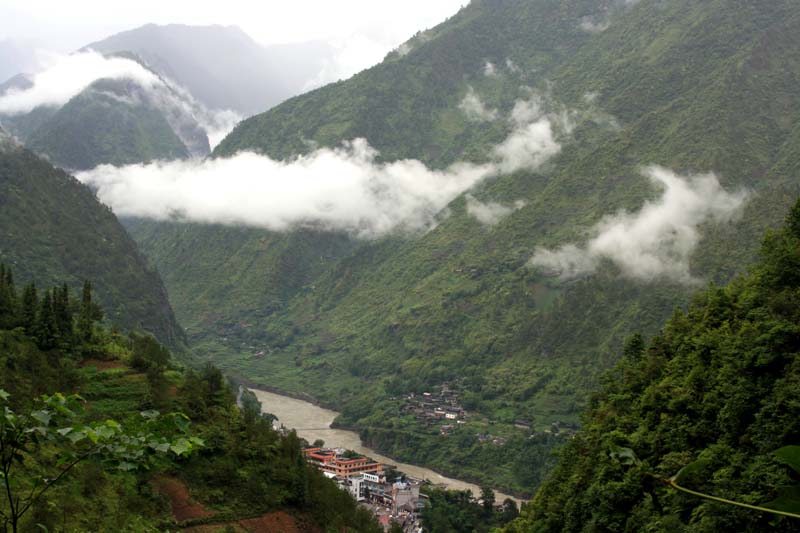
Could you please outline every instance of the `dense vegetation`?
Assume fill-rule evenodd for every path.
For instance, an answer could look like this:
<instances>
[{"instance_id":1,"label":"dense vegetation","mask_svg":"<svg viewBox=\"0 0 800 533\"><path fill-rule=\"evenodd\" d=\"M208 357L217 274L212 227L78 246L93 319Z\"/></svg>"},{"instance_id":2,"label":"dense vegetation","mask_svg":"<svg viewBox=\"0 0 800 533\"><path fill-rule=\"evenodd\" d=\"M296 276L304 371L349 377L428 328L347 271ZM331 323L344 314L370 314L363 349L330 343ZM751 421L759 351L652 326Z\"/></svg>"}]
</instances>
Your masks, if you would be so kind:
<instances>
[{"instance_id":1,"label":"dense vegetation","mask_svg":"<svg viewBox=\"0 0 800 533\"><path fill-rule=\"evenodd\" d=\"M162 159L177 159L189 157L189 151L165 118L163 110L147 102L144 98L143 91L132 82L124 81L100 80L73 98L58 110L25 139L26 146L38 153L46 156L58 166L73 170L87 170L101 164L123 165Z\"/></svg>"},{"instance_id":2,"label":"dense vegetation","mask_svg":"<svg viewBox=\"0 0 800 533\"><path fill-rule=\"evenodd\" d=\"M769 232L762 243L762 259L749 273L722 287L713 285L696 296L686 312L677 311L658 334L647 342L637 334L627 342L619 364L605 376L603 389L594 396L579 435L562 449L559 465L517 522L506 531L583 531L587 532L656 531L670 532L753 531L797 531L798 518L787 518L709 501L668 488L663 481L677 475L681 486L716 497L798 513L800 505L796 460L774 452L800 443L800 404L797 399L800 365L800 201L794 206L785 229Z\"/></svg>"},{"instance_id":3,"label":"dense vegetation","mask_svg":"<svg viewBox=\"0 0 800 533\"><path fill-rule=\"evenodd\" d=\"M182 371L170 360L170 352L149 335L134 333L127 335L100 327L101 310L92 298L91 286L86 283L80 299L72 298L66 285L42 291L30 283L18 292L11 270L1 266L0 271L0 399L6 410L1 421L3 482L14 477L8 489L36 495L18 525L20 532L41 527L48 531L160 531L194 523L224 523L284 509L298 516L312 530L379 532L369 512L356 506L355 500L306 463L301 451L302 443L293 432L283 437L276 432L253 396L243 395L240 409L228 381L211 365L199 371ZM191 495L207 507L201 516L182 520L171 515L161 489L165 480L188 486ZM0 513L3 518L12 517L21 500L1 498ZM184 413L165 418L179 422L176 429L163 424L152 426L150 421L159 419L158 413ZM22 443L6 462L7 445ZM56 393L80 395L67 397Z\"/></svg>"},{"instance_id":4,"label":"dense vegetation","mask_svg":"<svg viewBox=\"0 0 800 533\"><path fill-rule=\"evenodd\" d=\"M427 490L428 503L421 513L421 519L424 526L429 533L455 533L459 532L486 533L504 525L517 518L519 511L516 503L512 500L508 499L503 502L496 502L494 494L491 489L483 488L479 503L474 500L471 493L464 491L446 491L438 489ZM496 509L499 503L500 509Z\"/></svg>"},{"instance_id":5,"label":"dense vegetation","mask_svg":"<svg viewBox=\"0 0 800 533\"><path fill-rule=\"evenodd\" d=\"M74 179L11 141L0 131L0 257L0 261L14 266L19 286L35 279L44 284L67 283L72 290L79 289L84 279L93 279L98 298L111 322L126 328L148 331L162 342L175 346L182 342L183 334L174 318L164 287L157 273L149 267L134 243L109 209L99 203L91 190Z\"/></svg>"},{"instance_id":6,"label":"dense vegetation","mask_svg":"<svg viewBox=\"0 0 800 533\"><path fill-rule=\"evenodd\" d=\"M200 355L229 371L284 390L307 393L344 412L340 424L368 429L370 441L406 460L418 460L418 451L441 446L441 457L423 452L425 460L454 475L481 476L505 487L531 490L513 473L527 470L517 453L489 466L456 453L463 440L436 437L401 421L390 397L421 391L458 377L466 381L465 407L507 428L518 418L530 419L539 433L556 421L574 423L602 369L614 363L626 337L636 330L651 335L676 307L683 305L694 288L664 280L647 283L626 279L610 264L591 276L564 283L526 265L537 246L554 246L583 238L586 228L620 209L635 209L658 194L640 172L642 165L659 164L683 173L715 171L728 191L744 185L753 192L740 221L701 228L703 238L690 266L696 278L724 283L754 259L759 235L779 221L798 192L800 52L800 12L793 0L732 1L476 0L445 23L410 40L408 54L391 53L383 63L352 78L296 98L240 124L214 153L221 157L249 148L280 158L309 151L313 141L326 147L354 137L366 137L386 160L411 156L439 169L456 160L483 160L511 128L507 120L471 122L458 107L470 87L503 118L532 88L552 110L569 109L575 127L562 139L562 153L537 173L522 171L484 183L471 193L481 201L527 204L494 226L484 226L467 214L463 197L454 201L438 227L424 235L354 242L341 235L320 236L303 231L277 235L257 230L194 226L141 226L132 232L164 276L177 311ZM474 439L481 429L473 426L462 437ZM495 75L485 75L487 60L495 66ZM541 478L542 472L528 474L527 483ZM322 254L307 253L318 245Z\"/></svg>"}]
</instances>

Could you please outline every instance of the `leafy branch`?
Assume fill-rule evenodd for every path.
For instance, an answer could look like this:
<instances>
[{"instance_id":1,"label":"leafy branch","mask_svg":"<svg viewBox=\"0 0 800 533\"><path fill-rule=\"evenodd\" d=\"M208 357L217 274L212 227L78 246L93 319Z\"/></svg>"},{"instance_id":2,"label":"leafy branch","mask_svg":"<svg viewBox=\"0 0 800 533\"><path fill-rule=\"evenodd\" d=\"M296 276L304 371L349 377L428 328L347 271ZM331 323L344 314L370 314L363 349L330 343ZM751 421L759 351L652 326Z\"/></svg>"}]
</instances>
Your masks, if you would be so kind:
<instances>
[{"instance_id":1,"label":"leafy branch","mask_svg":"<svg viewBox=\"0 0 800 533\"><path fill-rule=\"evenodd\" d=\"M83 424L77 423L83 411L82 400L79 396L58 394L40 397L37 408L26 414L17 414L7 404L10 395L0 388L0 403L4 404L0 413L0 468L7 509L0 508L4 529L10 525L12 531L17 532L20 520L47 491L61 481L72 469L85 460L94 460L124 471L150 467L159 455L185 456L204 444L202 440L187 435L189 420L184 415L177 413L162 416L156 411L140 412L140 419L126 428L114 420ZM48 459L48 452L55 453L55 461Z\"/></svg>"},{"instance_id":2,"label":"leafy branch","mask_svg":"<svg viewBox=\"0 0 800 533\"><path fill-rule=\"evenodd\" d=\"M776 500L765 504L773 507L758 506L715 496L690 489L678 484L681 480L685 478L687 473L702 465L702 461L698 461L684 467L675 475L669 478L665 478L649 472L644 472L645 476L654 479L675 490L710 501L777 515L800 519L800 513L774 508L780 505L788 505L794 508L800 508L800 502L794 494L785 501ZM773 452L776 457L800 474L800 446L788 446ZM643 463L630 448L619 447L609 454L610 458L624 465L642 467Z\"/></svg>"}]
</instances>

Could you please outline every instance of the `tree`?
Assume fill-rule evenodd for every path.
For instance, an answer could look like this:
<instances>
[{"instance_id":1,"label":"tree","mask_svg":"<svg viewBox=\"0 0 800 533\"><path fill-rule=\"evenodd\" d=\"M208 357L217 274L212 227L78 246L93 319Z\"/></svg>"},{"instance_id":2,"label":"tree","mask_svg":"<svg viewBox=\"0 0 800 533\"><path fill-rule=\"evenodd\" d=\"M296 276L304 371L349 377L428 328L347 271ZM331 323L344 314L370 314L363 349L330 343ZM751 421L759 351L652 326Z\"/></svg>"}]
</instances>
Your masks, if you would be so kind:
<instances>
[{"instance_id":1,"label":"tree","mask_svg":"<svg viewBox=\"0 0 800 533\"><path fill-rule=\"evenodd\" d=\"M0 263L0 328L12 328L16 320L16 314L17 298L12 275L11 270Z\"/></svg>"},{"instance_id":2,"label":"tree","mask_svg":"<svg viewBox=\"0 0 800 533\"><path fill-rule=\"evenodd\" d=\"M103 319L103 313L99 305L92 301L92 288L91 284L87 279L84 283L80 308L78 318L78 334L81 340L87 343L93 340L94 323Z\"/></svg>"},{"instance_id":3,"label":"tree","mask_svg":"<svg viewBox=\"0 0 800 533\"><path fill-rule=\"evenodd\" d=\"M641 334L635 333L626 339L623 349L623 357L629 360L634 361L638 360L644 353L646 346L645 340Z\"/></svg>"},{"instance_id":4,"label":"tree","mask_svg":"<svg viewBox=\"0 0 800 533\"><path fill-rule=\"evenodd\" d=\"M64 284L59 288L54 288L52 292L53 310L58 340L62 347L68 347L72 344L73 336L73 319L68 285Z\"/></svg>"},{"instance_id":5,"label":"tree","mask_svg":"<svg viewBox=\"0 0 800 533\"><path fill-rule=\"evenodd\" d=\"M519 516L519 509L515 501L509 498L506 498L503 503L502 520L503 523L507 523L513 520Z\"/></svg>"},{"instance_id":6,"label":"tree","mask_svg":"<svg viewBox=\"0 0 800 533\"><path fill-rule=\"evenodd\" d=\"M41 397L35 409L25 414L17 414L8 405L9 394L0 388L0 402L3 406L0 416L0 478L5 501L0 507L0 515L5 530L10 526L14 533L18 531L21 519L47 491L57 484L81 462L92 460L126 471L147 467L157 455L171 453L177 456L185 456L204 443L199 438L185 436L189 422L184 415L174 414L162 417L155 411L141 413L142 421L139 426L126 429L112 419L83 425L78 421L82 410L82 400L77 396L54 395Z\"/></svg>"},{"instance_id":7,"label":"tree","mask_svg":"<svg viewBox=\"0 0 800 533\"><path fill-rule=\"evenodd\" d=\"M786 227L789 233L795 237L800 239L800 199L796 201L790 210L786 220Z\"/></svg>"},{"instance_id":8,"label":"tree","mask_svg":"<svg viewBox=\"0 0 800 533\"><path fill-rule=\"evenodd\" d=\"M487 486L483 486L481 489L481 498L484 511L488 514L494 512L494 507L496 499L494 492L491 488Z\"/></svg>"},{"instance_id":9,"label":"tree","mask_svg":"<svg viewBox=\"0 0 800 533\"><path fill-rule=\"evenodd\" d=\"M21 324L27 334L31 335L36 321L38 302L37 291L34 284L30 283L23 288L21 318Z\"/></svg>"},{"instance_id":10,"label":"tree","mask_svg":"<svg viewBox=\"0 0 800 533\"><path fill-rule=\"evenodd\" d=\"M34 326L34 334L38 346L43 350L49 350L55 346L57 334L57 328L56 319L53 307L52 295L48 290L44 294L40 303Z\"/></svg>"}]
</instances>

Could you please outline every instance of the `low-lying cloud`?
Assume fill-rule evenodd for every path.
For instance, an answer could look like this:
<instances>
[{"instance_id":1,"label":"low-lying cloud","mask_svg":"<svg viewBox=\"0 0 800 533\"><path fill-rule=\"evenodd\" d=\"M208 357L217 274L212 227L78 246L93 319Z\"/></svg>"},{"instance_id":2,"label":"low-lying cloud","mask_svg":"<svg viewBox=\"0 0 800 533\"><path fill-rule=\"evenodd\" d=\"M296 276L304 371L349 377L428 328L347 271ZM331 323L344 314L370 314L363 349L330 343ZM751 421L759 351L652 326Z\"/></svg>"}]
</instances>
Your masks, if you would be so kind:
<instances>
[{"instance_id":1,"label":"low-lying cloud","mask_svg":"<svg viewBox=\"0 0 800 533\"><path fill-rule=\"evenodd\" d=\"M118 167L104 165L75 176L96 189L99 198L121 216L254 226L281 232L296 227L312 227L349 232L359 237L373 238L398 230L416 232L434 227L436 215L455 198L486 178L524 168L535 169L560 150L548 117L536 117L533 123L514 123L514 129L504 143L497 147L490 161L482 164L457 163L444 170L434 170L417 160L404 160L386 163L378 161L378 153L363 139L356 139L336 149L322 148L290 161L276 161L262 155L244 152L229 158L198 161L166 162Z\"/></svg>"},{"instance_id":2,"label":"low-lying cloud","mask_svg":"<svg viewBox=\"0 0 800 533\"><path fill-rule=\"evenodd\" d=\"M27 113L40 106L61 106L99 79L130 79L147 88L161 83L158 76L134 61L119 57L107 57L92 51L67 55L51 56L45 69L31 77L32 86L24 89L12 88L0 96L0 113L11 114Z\"/></svg>"},{"instance_id":3,"label":"low-lying cloud","mask_svg":"<svg viewBox=\"0 0 800 533\"><path fill-rule=\"evenodd\" d=\"M484 225L493 226L497 224L502 220L515 211L522 208L527 204L522 200L517 200L510 206L494 202L481 202L469 193L465 196L466 204L466 212Z\"/></svg>"},{"instance_id":4,"label":"low-lying cloud","mask_svg":"<svg viewBox=\"0 0 800 533\"><path fill-rule=\"evenodd\" d=\"M682 177L665 168L654 166L645 169L644 174L664 190L659 200L649 201L636 213L621 212L603 219L590 230L591 239L582 246L570 244L553 251L539 247L530 262L531 266L540 267L565 279L573 278L595 272L602 260L610 260L628 277L643 280L665 278L684 283L691 283L695 281L690 272L690 258L700 240L699 226L706 223L719 223L729 221L736 216L747 199L748 193L742 190L730 193L723 189L714 174Z\"/></svg>"},{"instance_id":5,"label":"low-lying cloud","mask_svg":"<svg viewBox=\"0 0 800 533\"><path fill-rule=\"evenodd\" d=\"M590 33L599 33L604 31L609 28L610 24L608 20L600 22L595 22L592 18L588 17L581 20L579 27L583 30Z\"/></svg>"},{"instance_id":6,"label":"low-lying cloud","mask_svg":"<svg viewBox=\"0 0 800 533\"><path fill-rule=\"evenodd\" d=\"M499 113L496 109L488 108L477 93L472 87L468 87L467 93L462 100L458 107L466 116L469 120L476 121L492 121L498 119Z\"/></svg>"},{"instance_id":7,"label":"low-lying cloud","mask_svg":"<svg viewBox=\"0 0 800 533\"><path fill-rule=\"evenodd\" d=\"M548 118L542 118L534 122L520 127L512 132L502 143L495 147L494 152L500 174L510 174L524 169L537 168L560 151L560 147L553 134L553 124Z\"/></svg>"}]
</instances>

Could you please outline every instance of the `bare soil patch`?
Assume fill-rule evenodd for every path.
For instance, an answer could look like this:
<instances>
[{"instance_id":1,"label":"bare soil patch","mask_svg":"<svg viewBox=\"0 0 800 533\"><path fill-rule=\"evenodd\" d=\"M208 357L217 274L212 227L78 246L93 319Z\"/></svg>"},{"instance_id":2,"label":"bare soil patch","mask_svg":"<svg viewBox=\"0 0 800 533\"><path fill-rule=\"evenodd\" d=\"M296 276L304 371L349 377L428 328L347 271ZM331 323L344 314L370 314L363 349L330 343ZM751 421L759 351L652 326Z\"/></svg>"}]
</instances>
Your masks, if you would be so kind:
<instances>
[{"instance_id":1,"label":"bare soil patch","mask_svg":"<svg viewBox=\"0 0 800 533\"><path fill-rule=\"evenodd\" d=\"M187 520L211 517L214 513L208 510L201 504L195 501L191 498L187 488L180 480L172 477L162 476L158 476L152 482L154 489L169 500L174 519L178 522L182 522Z\"/></svg>"},{"instance_id":2,"label":"bare soil patch","mask_svg":"<svg viewBox=\"0 0 800 533\"><path fill-rule=\"evenodd\" d=\"M184 533L217 533L225 530L226 528L231 527L240 532L253 533L321 533L321 529L314 525L292 516L284 512L270 513L258 518L248 519L232 522L195 526L184 529Z\"/></svg>"},{"instance_id":3,"label":"bare soil patch","mask_svg":"<svg viewBox=\"0 0 800 533\"><path fill-rule=\"evenodd\" d=\"M86 359L80 363L80 366L83 367L95 366L99 371L112 369L127 368L129 367L121 361L117 360L112 360Z\"/></svg>"}]
</instances>

